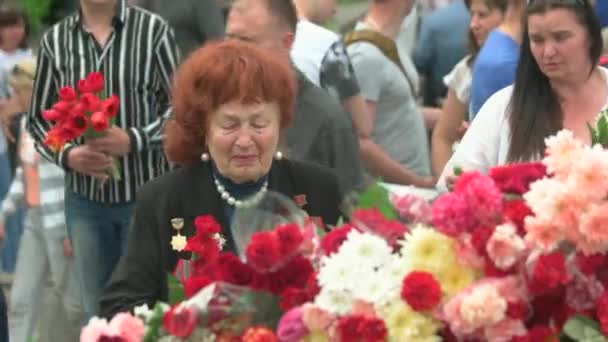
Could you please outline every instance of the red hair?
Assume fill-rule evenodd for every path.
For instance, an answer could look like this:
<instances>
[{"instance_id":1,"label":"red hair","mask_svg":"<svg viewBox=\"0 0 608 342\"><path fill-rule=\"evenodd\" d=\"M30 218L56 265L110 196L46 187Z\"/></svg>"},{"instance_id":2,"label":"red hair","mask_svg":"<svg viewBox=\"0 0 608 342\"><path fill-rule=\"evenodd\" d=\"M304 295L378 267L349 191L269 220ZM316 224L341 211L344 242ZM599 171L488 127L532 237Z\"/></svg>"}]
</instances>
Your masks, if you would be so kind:
<instances>
[{"instance_id":1,"label":"red hair","mask_svg":"<svg viewBox=\"0 0 608 342\"><path fill-rule=\"evenodd\" d=\"M182 165L190 164L198 160L205 149L205 140L210 115L222 105L234 101L250 104L265 102L278 104L281 113L280 124L282 129L292 121L296 91L296 82L293 69L288 60L275 53L260 49L249 43L233 40L209 43L193 52L179 67L175 74L172 94L173 116L169 119L165 128L164 148L169 160Z\"/></svg>"}]
</instances>

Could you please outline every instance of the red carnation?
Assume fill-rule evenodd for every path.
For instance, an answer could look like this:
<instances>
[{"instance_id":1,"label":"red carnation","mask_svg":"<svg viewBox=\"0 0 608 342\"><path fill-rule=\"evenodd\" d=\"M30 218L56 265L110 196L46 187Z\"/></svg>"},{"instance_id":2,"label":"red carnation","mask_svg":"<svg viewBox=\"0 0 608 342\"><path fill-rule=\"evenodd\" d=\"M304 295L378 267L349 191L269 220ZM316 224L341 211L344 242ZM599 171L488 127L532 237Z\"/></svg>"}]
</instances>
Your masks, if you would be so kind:
<instances>
[{"instance_id":1,"label":"red carnation","mask_svg":"<svg viewBox=\"0 0 608 342\"><path fill-rule=\"evenodd\" d=\"M207 264L216 260L220 253L220 248L218 243L213 237L205 236L202 237L196 236L195 237L188 239L184 251L189 251L194 253L198 256L198 260L202 262L203 264Z\"/></svg>"},{"instance_id":2,"label":"red carnation","mask_svg":"<svg viewBox=\"0 0 608 342\"><path fill-rule=\"evenodd\" d=\"M184 285L184 290L186 298L190 298L197 294L201 290L214 281L206 276L190 276L185 280Z\"/></svg>"},{"instance_id":3,"label":"red carnation","mask_svg":"<svg viewBox=\"0 0 608 342\"><path fill-rule=\"evenodd\" d=\"M549 327L541 325L536 325L528 331L525 335L521 336L512 337L511 342L544 342L553 341L555 337L555 334Z\"/></svg>"},{"instance_id":4,"label":"red carnation","mask_svg":"<svg viewBox=\"0 0 608 342\"><path fill-rule=\"evenodd\" d=\"M379 224L375 227L374 232L386 240L388 244L394 247L398 247L398 241L408 232L408 228L400 222L395 220L385 220L383 223Z\"/></svg>"},{"instance_id":5,"label":"red carnation","mask_svg":"<svg viewBox=\"0 0 608 342\"><path fill-rule=\"evenodd\" d=\"M402 283L401 298L407 302L411 308L418 311L429 310L435 307L440 302L441 296L441 287L432 274L424 271L414 271L406 275Z\"/></svg>"},{"instance_id":6,"label":"red carnation","mask_svg":"<svg viewBox=\"0 0 608 342\"><path fill-rule=\"evenodd\" d=\"M118 96L114 95L113 95L101 102L101 111L105 113L105 114L109 119L113 118L117 114L119 106L119 100Z\"/></svg>"},{"instance_id":7,"label":"red carnation","mask_svg":"<svg viewBox=\"0 0 608 342\"><path fill-rule=\"evenodd\" d=\"M288 224L277 227L275 231L279 241L280 247L280 251L282 256L290 256L297 253L304 239L303 235L298 224Z\"/></svg>"},{"instance_id":8,"label":"red carnation","mask_svg":"<svg viewBox=\"0 0 608 342\"><path fill-rule=\"evenodd\" d=\"M505 220L512 222L517 228L518 234L523 237L526 233L524 225L525 216L526 217L533 214L531 210L525 203L523 200L513 200L504 202L503 213Z\"/></svg>"},{"instance_id":9,"label":"red carnation","mask_svg":"<svg viewBox=\"0 0 608 342\"><path fill-rule=\"evenodd\" d=\"M594 274L603 269L603 268L606 263L606 258L604 254L596 254L587 256L580 252L576 254L576 264L579 270L584 274L588 276Z\"/></svg>"},{"instance_id":10,"label":"red carnation","mask_svg":"<svg viewBox=\"0 0 608 342\"><path fill-rule=\"evenodd\" d=\"M491 237L493 235L494 229L489 227L480 227L473 230L471 237L471 243L478 255L485 257L487 257L487 250L486 246L488 241Z\"/></svg>"},{"instance_id":11,"label":"red carnation","mask_svg":"<svg viewBox=\"0 0 608 342\"><path fill-rule=\"evenodd\" d=\"M604 292L598 300L596 306L597 310L596 312L597 318L600 324L601 330L604 335L608 335L608 291L604 291Z\"/></svg>"},{"instance_id":12,"label":"red carnation","mask_svg":"<svg viewBox=\"0 0 608 342\"><path fill-rule=\"evenodd\" d=\"M356 224L359 223L363 224L368 230L372 231L376 231L377 227L383 224L386 220L385 216L376 208L370 208L366 209L358 209L353 212L351 216L351 221Z\"/></svg>"},{"instance_id":13,"label":"red carnation","mask_svg":"<svg viewBox=\"0 0 608 342\"><path fill-rule=\"evenodd\" d=\"M63 87L59 90L59 99L62 101L68 102L69 103L75 101L77 98L77 94L74 88L67 86Z\"/></svg>"},{"instance_id":14,"label":"red carnation","mask_svg":"<svg viewBox=\"0 0 608 342\"><path fill-rule=\"evenodd\" d=\"M298 288L293 287L289 287L284 290L280 297L280 307L283 312L286 312L293 308L301 305L305 303L310 300L305 290Z\"/></svg>"},{"instance_id":15,"label":"red carnation","mask_svg":"<svg viewBox=\"0 0 608 342\"><path fill-rule=\"evenodd\" d=\"M534 162L532 163L517 163L493 168L489 170L489 176L491 177L502 192L522 195L528 191L531 183L544 177L546 173L546 168L541 162Z\"/></svg>"},{"instance_id":16,"label":"red carnation","mask_svg":"<svg viewBox=\"0 0 608 342\"><path fill-rule=\"evenodd\" d=\"M566 284L569 278L566 269L565 259L562 253L556 252L542 255L538 258L534 267L532 273L529 285L530 291L534 294L541 294L555 289Z\"/></svg>"},{"instance_id":17,"label":"red carnation","mask_svg":"<svg viewBox=\"0 0 608 342\"><path fill-rule=\"evenodd\" d=\"M519 301L515 302L508 302L507 311L507 316L510 318L517 320L525 321L528 315L528 309L529 311L528 305L527 303Z\"/></svg>"},{"instance_id":18,"label":"red carnation","mask_svg":"<svg viewBox=\"0 0 608 342\"><path fill-rule=\"evenodd\" d=\"M91 93L84 93L80 98L80 103L85 111L94 112L99 110L101 105L101 101L95 94Z\"/></svg>"},{"instance_id":19,"label":"red carnation","mask_svg":"<svg viewBox=\"0 0 608 342\"><path fill-rule=\"evenodd\" d=\"M383 320L376 318L367 317L361 324L359 327L359 331L364 342L382 342L386 340L388 334L387 329Z\"/></svg>"},{"instance_id":20,"label":"red carnation","mask_svg":"<svg viewBox=\"0 0 608 342\"><path fill-rule=\"evenodd\" d=\"M184 339L190 336L198 324L198 316L196 311L186 307L178 308L177 306L172 308L163 315L163 328L172 335Z\"/></svg>"},{"instance_id":21,"label":"red carnation","mask_svg":"<svg viewBox=\"0 0 608 342\"><path fill-rule=\"evenodd\" d=\"M96 112L92 114L90 119L91 121L92 128L96 131L101 132L105 131L109 126L109 122L108 119L103 112Z\"/></svg>"},{"instance_id":22,"label":"red carnation","mask_svg":"<svg viewBox=\"0 0 608 342\"><path fill-rule=\"evenodd\" d=\"M71 111L73 107L72 103L65 101L57 101L52 107L52 109L57 111L63 114L67 114L68 113Z\"/></svg>"},{"instance_id":23,"label":"red carnation","mask_svg":"<svg viewBox=\"0 0 608 342\"><path fill-rule=\"evenodd\" d=\"M214 218L210 215L203 215L196 217L194 221L194 225L196 229L196 235L205 235L218 233L221 231L221 227Z\"/></svg>"},{"instance_id":24,"label":"red carnation","mask_svg":"<svg viewBox=\"0 0 608 342\"><path fill-rule=\"evenodd\" d=\"M246 258L248 263L255 269L260 272L266 272L270 271L276 267L280 261L280 247L278 238L274 232L257 232L252 235L250 243L246 246Z\"/></svg>"},{"instance_id":25,"label":"red carnation","mask_svg":"<svg viewBox=\"0 0 608 342\"><path fill-rule=\"evenodd\" d=\"M222 253L218 259L219 271L221 279L222 280L228 283L240 286L249 286L255 281L255 273L251 267L243 262L235 255L231 253Z\"/></svg>"},{"instance_id":26,"label":"red carnation","mask_svg":"<svg viewBox=\"0 0 608 342\"><path fill-rule=\"evenodd\" d=\"M312 274L311 272L306 283L306 290L308 295L311 299L316 297L319 293L321 289L318 283L317 274L318 273L313 272Z\"/></svg>"},{"instance_id":27,"label":"red carnation","mask_svg":"<svg viewBox=\"0 0 608 342\"><path fill-rule=\"evenodd\" d=\"M366 317L360 316L356 316L353 315L341 317L337 322L337 330L340 342L355 342L360 340L360 335L359 328L362 324Z\"/></svg>"},{"instance_id":28,"label":"red carnation","mask_svg":"<svg viewBox=\"0 0 608 342\"><path fill-rule=\"evenodd\" d=\"M325 255L329 255L337 252L344 241L346 241L348 233L353 229L355 229L353 225L347 224L340 227L332 229L330 232L323 236L320 244L323 251Z\"/></svg>"},{"instance_id":29,"label":"red carnation","mask_svg":"<svg viewBox=\"0 0 608 342\"><path fill-rule=\"evenodd\" d=\"M100 72L91 72L91 73L87 75L86 80L87 85L90 92L96 93L100 92L104 90L104 77L102 73Z\"/></svg>"},{"instance_id":30,"label":"red carnation","mask_svg":"<svg viewBox=\"0 0 608 342\"><path fill-rule=\"evenodd\" d=\"M268 274L270 281L269 290L276 294L280 294L288 287L303 287L309 279L310 275L314 273L314 269L309 259L301 255L298 255L288 263L276 271Z\"/></svg>"}]
</instances>

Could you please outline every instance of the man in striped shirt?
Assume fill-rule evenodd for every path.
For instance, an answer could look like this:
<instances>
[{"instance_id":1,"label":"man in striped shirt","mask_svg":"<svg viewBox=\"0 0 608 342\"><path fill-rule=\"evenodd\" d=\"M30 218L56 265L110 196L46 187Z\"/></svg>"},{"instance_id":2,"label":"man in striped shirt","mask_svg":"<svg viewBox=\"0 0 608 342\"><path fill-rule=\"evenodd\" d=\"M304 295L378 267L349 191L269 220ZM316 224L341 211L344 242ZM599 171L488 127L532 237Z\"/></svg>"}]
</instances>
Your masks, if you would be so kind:
<instances>
[{"instance_id":1,"label":"man in striped shirt","mask_svg":"<svg viewBox=\"0 0 608 342\"><path fill-rule=\"evenodd\" d=\"M161 148L161 130L165 113L169 107L170 78L178 62L178 49L172 32L167 23L158 16L144 10L128 6L125 0L80 0L80 10L54 26L43 36L39 53L36 79L28 122L28 128L41 154L66 169L66 217L68 232L74 248L76 265L80 278L85 313L89 318L98 312L98 297L126 246L128 228L137 189L146 182L170 169ZM58 90L63 86L76 86L77 81L93 71L100 71L106 79L104 93L119 95L120 102L115 124L108 131L106 136L83 143L81 139L68 144L56 154L42 143L51 125L42 118L42 111L51 107L58 98ZM121 180L107 178L105 171L112 163L111 156L120 160Z\"/></svg>"}]
</instances>

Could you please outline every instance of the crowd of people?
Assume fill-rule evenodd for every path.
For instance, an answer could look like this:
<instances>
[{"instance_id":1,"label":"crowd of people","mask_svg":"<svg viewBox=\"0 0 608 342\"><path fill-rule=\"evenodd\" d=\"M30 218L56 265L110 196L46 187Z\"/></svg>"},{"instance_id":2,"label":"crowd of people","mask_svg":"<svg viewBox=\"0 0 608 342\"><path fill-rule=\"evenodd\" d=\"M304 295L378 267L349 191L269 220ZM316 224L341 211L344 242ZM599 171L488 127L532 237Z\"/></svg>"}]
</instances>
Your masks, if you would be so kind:
<instances>
[{"instance_id":1,"label":"crowd of people","mask_svg":"<svg viewBox=\"0 0 608 342\"><path fill-rule=\"evenodd\" d=\"M329 227L339 220L344 197L376 179L392 184L449 191L455 179L455 168L484 171L496 165L540 158L546 137L565 127L581 140L590 141L587 127L608 104L608 70L597 64L603 52L602 25L608 25L605 2L585 0L369 0L365 13L345 32L330 31L327 24L336 12L336 0L78 0L71 13L54 21L35 46L28 46L28 19L20 9L0 8L0 182L0 264L2 273L14 275L7 301L0 290L0 341L77 341L80 327L94 316L110 317L121 311L167 299L166 272L172 273L189 256L174 245L172 219L183 219L185 236L193 233L193 218L211 213L221 225L227 250L238 252L238 228L232 225L235 212L271 190L296 199L307 213ZM42 114L58 100L61 86L74 86L90 72L100 72L105 78L104 93L118 95L120 105L113 125L100 137L70 141L59 151L44 143L52 124ZM117 159L121 177L110 177L106 171Z\"/></svg>"}]
</instances>

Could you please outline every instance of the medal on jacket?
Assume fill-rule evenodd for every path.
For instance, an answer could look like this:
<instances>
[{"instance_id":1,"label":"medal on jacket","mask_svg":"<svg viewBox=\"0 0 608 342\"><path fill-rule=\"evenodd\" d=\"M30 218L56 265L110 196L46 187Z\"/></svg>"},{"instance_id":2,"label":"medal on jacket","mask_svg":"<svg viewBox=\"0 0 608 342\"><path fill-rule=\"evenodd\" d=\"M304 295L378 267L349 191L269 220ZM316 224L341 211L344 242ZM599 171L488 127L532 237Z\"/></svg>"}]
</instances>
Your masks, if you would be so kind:
<instances>
[{"instance_id":1,"label":"medal on jacket","mask_svg":"<svg viewBox=\"0 0 608 342\"><path fill-rule=\"evenodd\" d=\"M170 243L172 247L172 249L179 252L183 251L187 243L186 237L180 233L184 226L184 218L172 218L171 223L172 227L177 231L175 235L173 235Z\"/></svg>"}]
</instances>

